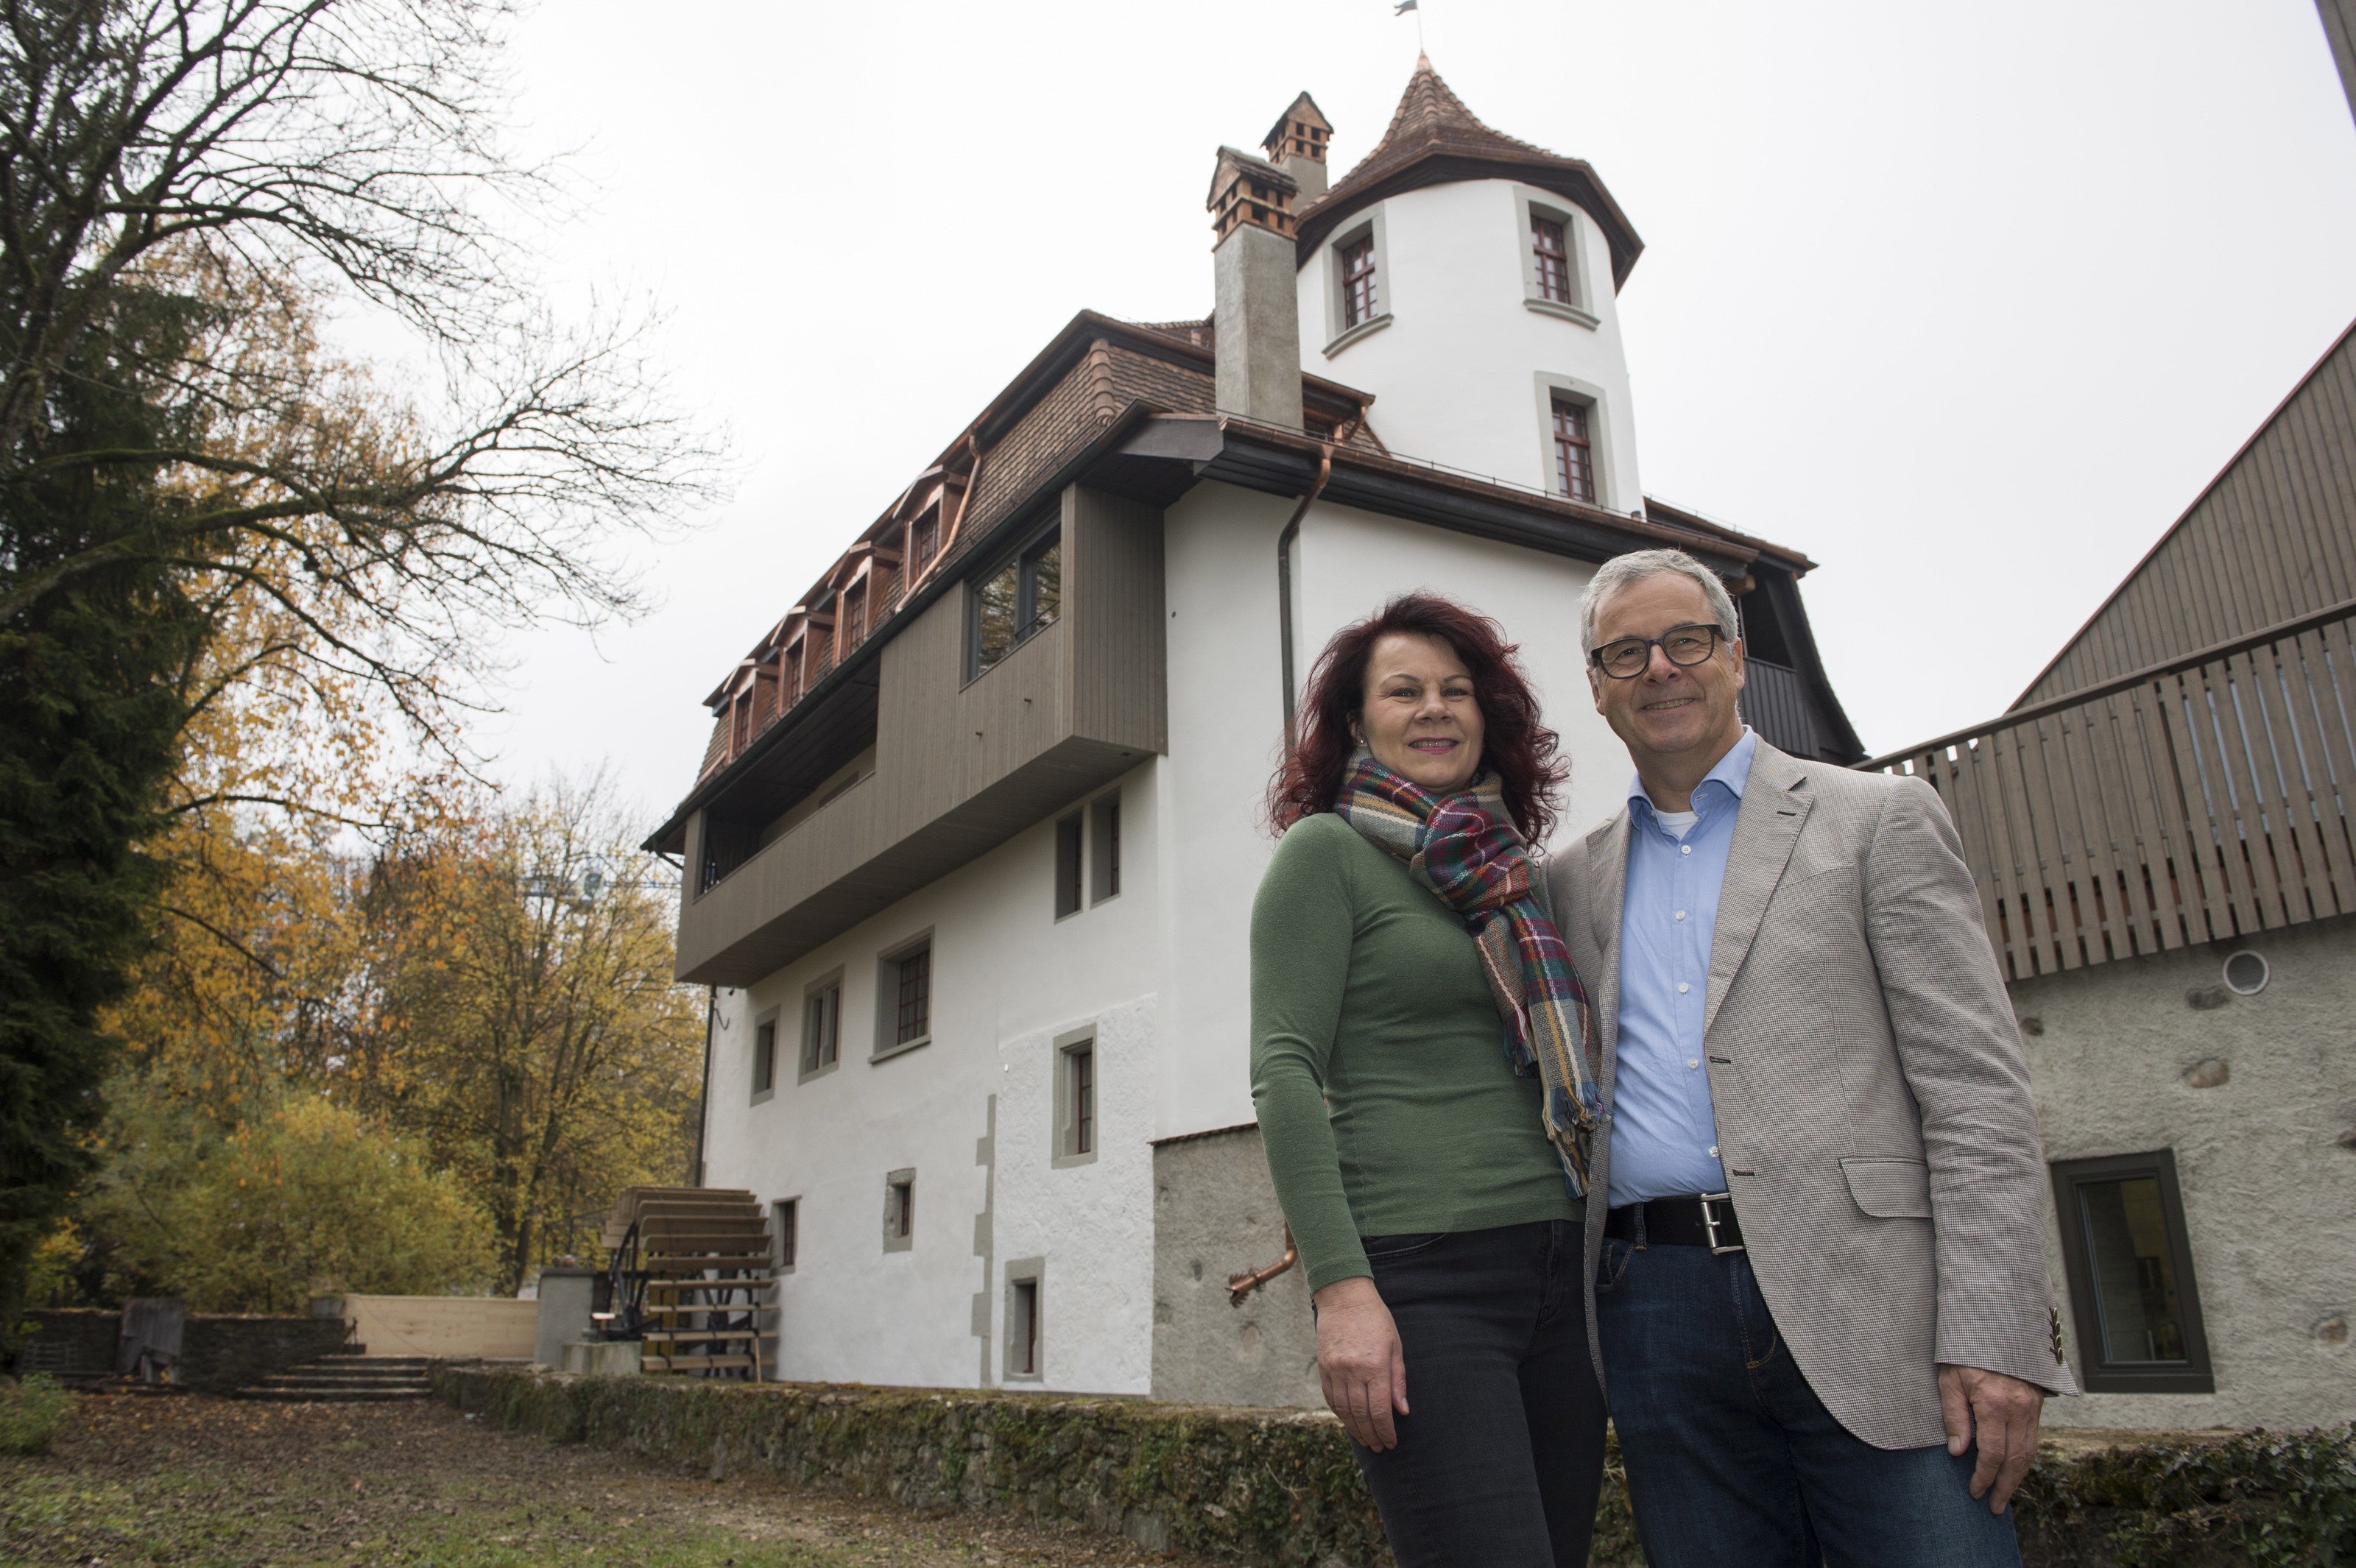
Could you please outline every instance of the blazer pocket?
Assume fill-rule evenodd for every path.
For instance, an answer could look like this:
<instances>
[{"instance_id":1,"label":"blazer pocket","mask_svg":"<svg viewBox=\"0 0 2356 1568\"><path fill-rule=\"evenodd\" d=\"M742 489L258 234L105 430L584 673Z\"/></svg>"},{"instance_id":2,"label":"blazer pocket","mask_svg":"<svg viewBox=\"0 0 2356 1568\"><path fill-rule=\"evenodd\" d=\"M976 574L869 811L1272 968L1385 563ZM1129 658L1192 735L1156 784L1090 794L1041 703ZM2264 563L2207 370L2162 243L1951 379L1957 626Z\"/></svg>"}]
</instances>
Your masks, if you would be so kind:
<instances>
[{"instance_id":1,"label":"blazer pocket","mask_svg":"<svg viewBox=\"0 0 2356 1568\"><path fill-rule=\"evenodd\" d=\"M1839 1161L1857 1205L1868 1215L1878 1217L1932 1218L1926 1163L1916 1159L1852 1157Z\"/></svg>"}]
</instances>

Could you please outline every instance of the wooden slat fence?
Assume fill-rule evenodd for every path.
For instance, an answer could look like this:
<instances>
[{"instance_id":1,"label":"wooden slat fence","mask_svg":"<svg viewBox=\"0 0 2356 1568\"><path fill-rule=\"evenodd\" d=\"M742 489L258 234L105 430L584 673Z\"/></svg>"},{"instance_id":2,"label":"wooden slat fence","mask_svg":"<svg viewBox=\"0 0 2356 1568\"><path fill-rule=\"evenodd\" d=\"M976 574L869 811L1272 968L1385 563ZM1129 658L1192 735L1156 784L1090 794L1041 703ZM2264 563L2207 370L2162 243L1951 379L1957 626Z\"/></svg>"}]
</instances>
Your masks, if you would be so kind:
<instances>
[{"instance_id":1,"label":"wooden slat fence","mask_svg":"<svg viewBox=\"0 0 2356 1568\"><path fill-rule=\"evenodd\" d=\"M2351 801L2356 801L2356 603L2345 603L2230 643L1861 764L1866 768L1922 777L1937 788L1956 825L1981 895L1988 933L2013 980L2356 912L2356 842L2351 841Z\"/></svg>"}]
</instances>

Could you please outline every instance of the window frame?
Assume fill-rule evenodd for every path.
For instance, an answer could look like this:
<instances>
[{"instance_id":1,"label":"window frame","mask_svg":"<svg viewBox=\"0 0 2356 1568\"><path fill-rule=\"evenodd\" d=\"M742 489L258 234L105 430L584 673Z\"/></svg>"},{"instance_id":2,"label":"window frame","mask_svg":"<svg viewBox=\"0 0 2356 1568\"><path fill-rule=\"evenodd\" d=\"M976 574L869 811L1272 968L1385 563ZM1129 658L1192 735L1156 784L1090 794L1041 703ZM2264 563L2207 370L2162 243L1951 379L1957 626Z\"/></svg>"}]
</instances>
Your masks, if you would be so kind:
<instances>
[{"instance_id":1,"label":"window frame","mask_svg":"<svg viewBox=\"0 0 2356 1568\"><path fill-rule=\"evenodd\" d=\"M1573 377L1547 371L1534 372L1534 411L1539 444L1543 489L1551 496L1612 511L1626 511L1620 503L1617 470L1612 457L1612 422L1611 406L1602 388ZM1595 494L1590 501L1566 495L1559 484L1554 431L1554 401L1558 397L1584 406L1587 413L1590 457Z\"/></svg>"},{"instance_id":2,"label":"window frame","mask_svg":"<svg viewBox=\"0 0 2356 1568\"><path fill-rule=\"evenodd\" d=\"M1593 406L1558 390L1549 400L1549 421L1557 493L1569 499L1593 505L1598 501ZM1576 434L1566 438L1564 425L1566 413L1571 416L1578 428ZM1575 448L1580 455L1575 471L1565 448ZM1580 480L1584 481L1584 494L1580 487Z\"/></svg>"},{"instance_id":3,"label":"window frame","mask_svg":"<svg viewBox=\"0 0 2356 1568\"><path fill-rule=\"evenodd\" d=\"M757 1105L773 1098L776 1086L776 1044L782 1008L774 1007L755 1017L748 1048L750 1076L750 1103Z\"/></svg>"},{"instance_id":4,"label":"window frame","mask_svg":"<svg viewBox=\"0 0 2356 1568\"><path fill-rule=\"evenodd\" d=\"M1389 325L1394 318L1398 281L1388 261L1384 208L1378 204L1334 234L1325 244L1323 264L1326 299L1326 344L1322 353L1330 359L1360 339ZM1347 268L1343 254L1361 242L1369 243L1373 275L1373 312L1367 318L1352 321L1349 309Z\"/></svg>"},{"instance_id":5,"label":"window frame","mask_svg":"<svg viewBox=\"0 0 2356 1568\"><path fill-rule=\"evenodd\" d=\"M1526 306L1534 312L1563 319L1593 332L1601 326L1594 306L1595 284L1588 261L1584 214L1575 206L1526 187L1515 188L1516 228ZM1559 225L1562 233L1569 299L1548 297L1537 259L1535 226L1540 219Z\"/></svg>"},{"instance_id":6,"label":"window frame","mask_svg":"<svg viewBox=\"0 0 2356 1568\"><path fill-rule=\"evenodd\" d=\"M845 976L843 969L839 966L804 987L801 1017L801 1035L797 1056L797 1083L805 1083L833 1072L841 1065L842 997ZM827 1041L813 1037L811 1003L830 997L832 1040Z\"/></svg>"},{"instance_id":7,"label":"window frame","mask_svg":"<svg viewBox=\"0 0 2356 1568\"><path fill-rule=\"evenodd\" d=\"M1092 1026L1060 1034L1054 1040L1051 1169L1060 1169L1095 1163L1103 1140L1102 1060L1097 1029ZM1078 1108L1083 1065L1089 1095L1087 1147L1080 1148Z\"/></svg>"},{"instance_id":8,"label":"window frame","mask_svg":"<svg viewBox=\"0 0 2356 1568\"><path fill-rule=\"evenodd\" d=\"M2213 1367L2201 1306L2194 1263L2172 1147L2146 1152L2052 1162L2050 1168L2072 1319L2079 1353L2078 1378L2086 1392L2160 1393L2213 1393ZM2166 1240L2171 1251L2186 1355L2183 1364L2107 1360L2079 1189L2089 1184L2145 1178L2156 1179Z\"/></svg>"},{"instance_id":9,"label":"window frame","mask_svg":"<svg viewBox=\"0 0 2356 1568\"><path fill-rule=\"evenodd\" d=\"M886 1174L884 1184L884 1205L883 1227L884 1252L912 1252L914 1236L913 1202L916 1174L916 1168L903 1168Z\"/></svg>"},{"instance_id":10,"label":"window frame","mask_svg":"<svg viewBox=\"0 0 2356 1568\"><path fill-rule=\"evenodd\" d=\"M771 1204L772 1252L772 1271L780 1275L794 1273L797 1267L798 1250L798 1208L800 1194L774 1200Z\"/></svg>"},{"instance_id":11,"label":"window frame","mask_svg":"<svg viewBox=\"0 0 2356 1568\"><path fill-rule=\"evenodd\" d=\"M929 1045L937 1030L937 968L933 930L929 928L894 945L878 956L874 1045L870 1059L872 1065ZM906 1040L899 1037L899 1012L901 1006L902 965L920 953L926 955L926 971L924 985L924 1029Z\"/></svg>"},{"instance_id":12,"label":"window frame","mask_svg":"<svg viewBox=\"0 0 2356 1568\"><path fill-rule=\"evenodd\" d=\"M1011 1383L1036 1383L1044 1381L1045 1339L1044 1322L1044 1260L1043 1256L1010 1261L1004 1267L1001 1381ZM1029 1308L1027 1313L1028 1368L1018 1368L1017 1307L1021 1300L1020 1286L1029 1288Z\"/></svg>"},{"instance_id":13,"label":"window frame","mask_svg":"<svg viewBox=\"0 0 2356 1568\"><path fill-rule=\"evenodd\" d=\"M969 579L967 587L966 680L969 684L1006 661L1035 636L1060 621L1063 608L1062 523L1059 510L1041 527L1027 536L1022 544L994 559L991 567ZM1015 573L1014 628L1010 643L996 657L983 663L984 593L988 586L1010 570ZM1051 549L1057 552L1057 579L1054 608L1043 615L1039 610L1039 563Z\"/></svg>"},{"instance_id":14,"label":"window frame","mask_svg":"<svg viewBox=\"0 0 2356 1568\"><path fill-rule=\"evenodd\" d=\"M1116 788L1091 800L1087 807L1087 901L1090 908L1119 896L1121 890L1120 826L1122 790Z\"/></svg>"},{"instance_id":15,"label":"window frame","mask_svg":"<svg viewBox=\"0 0 2356 1568\"><path fill-rule=\"evenodd\" d=\"M1087 824L1084 811L1076 809L1058 816L1055 821L1054 888L1054 918L1058 923L1079 913L1086 906L1087 879L1084 867Z\"/></svg>"}]
</instances>

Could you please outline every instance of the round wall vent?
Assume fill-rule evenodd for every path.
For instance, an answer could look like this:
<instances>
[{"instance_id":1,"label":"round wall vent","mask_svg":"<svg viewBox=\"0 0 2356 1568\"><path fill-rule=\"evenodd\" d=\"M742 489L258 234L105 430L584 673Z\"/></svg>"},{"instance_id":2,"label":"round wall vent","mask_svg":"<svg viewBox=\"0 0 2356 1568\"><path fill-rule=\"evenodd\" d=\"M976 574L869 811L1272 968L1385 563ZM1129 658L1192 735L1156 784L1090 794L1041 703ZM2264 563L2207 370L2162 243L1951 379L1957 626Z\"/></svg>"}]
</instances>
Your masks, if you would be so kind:
<instances>
[{"instance_id":1,"label":"round wall vent","mask_svg":"<svg viewBox=\"0 0 2356 1568\"><path fill-rule=\"evenodd\" d=\"M2240 996L2252 996L2263 990L2270 979L2270 968L2265 959L2256 952L2245 950L2232 955L2224 963L2223 980L2228 988Z\"/></svg>"}]
</instances>

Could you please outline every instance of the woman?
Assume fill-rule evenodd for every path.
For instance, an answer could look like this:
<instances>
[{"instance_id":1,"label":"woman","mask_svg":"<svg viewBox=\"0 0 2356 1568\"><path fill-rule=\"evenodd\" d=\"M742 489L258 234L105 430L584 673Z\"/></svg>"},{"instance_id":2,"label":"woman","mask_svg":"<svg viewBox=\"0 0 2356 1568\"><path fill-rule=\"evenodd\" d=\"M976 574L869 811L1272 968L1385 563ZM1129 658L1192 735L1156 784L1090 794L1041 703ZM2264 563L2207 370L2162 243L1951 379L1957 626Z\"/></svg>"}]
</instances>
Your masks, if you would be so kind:
<instances>
[{"instance_id":1,"label":"woman","mask_svg":"<svg viewBox=\"0 0 2356 1568\"><path fill-rule=\"evenodd\" d=\"M1581 991L1559 936L1539 903L1526 846L1543 841L1566 768L1500 627L1483 616L1429 593L1408 594L1333 638L1312 672L1299 733L1271 789L1271 818L1284 837L1258 891L1252 927L1253 1093L1275 1186L1309 1272L1323 1393L1347 1428L1401 1568L1446 1563L1515 1568L1585 1563L1601 1477L1605 1409L1590 1360L1580 1271L1585 1150L1594 1104Z\"/></svg>"}]
</instances>

